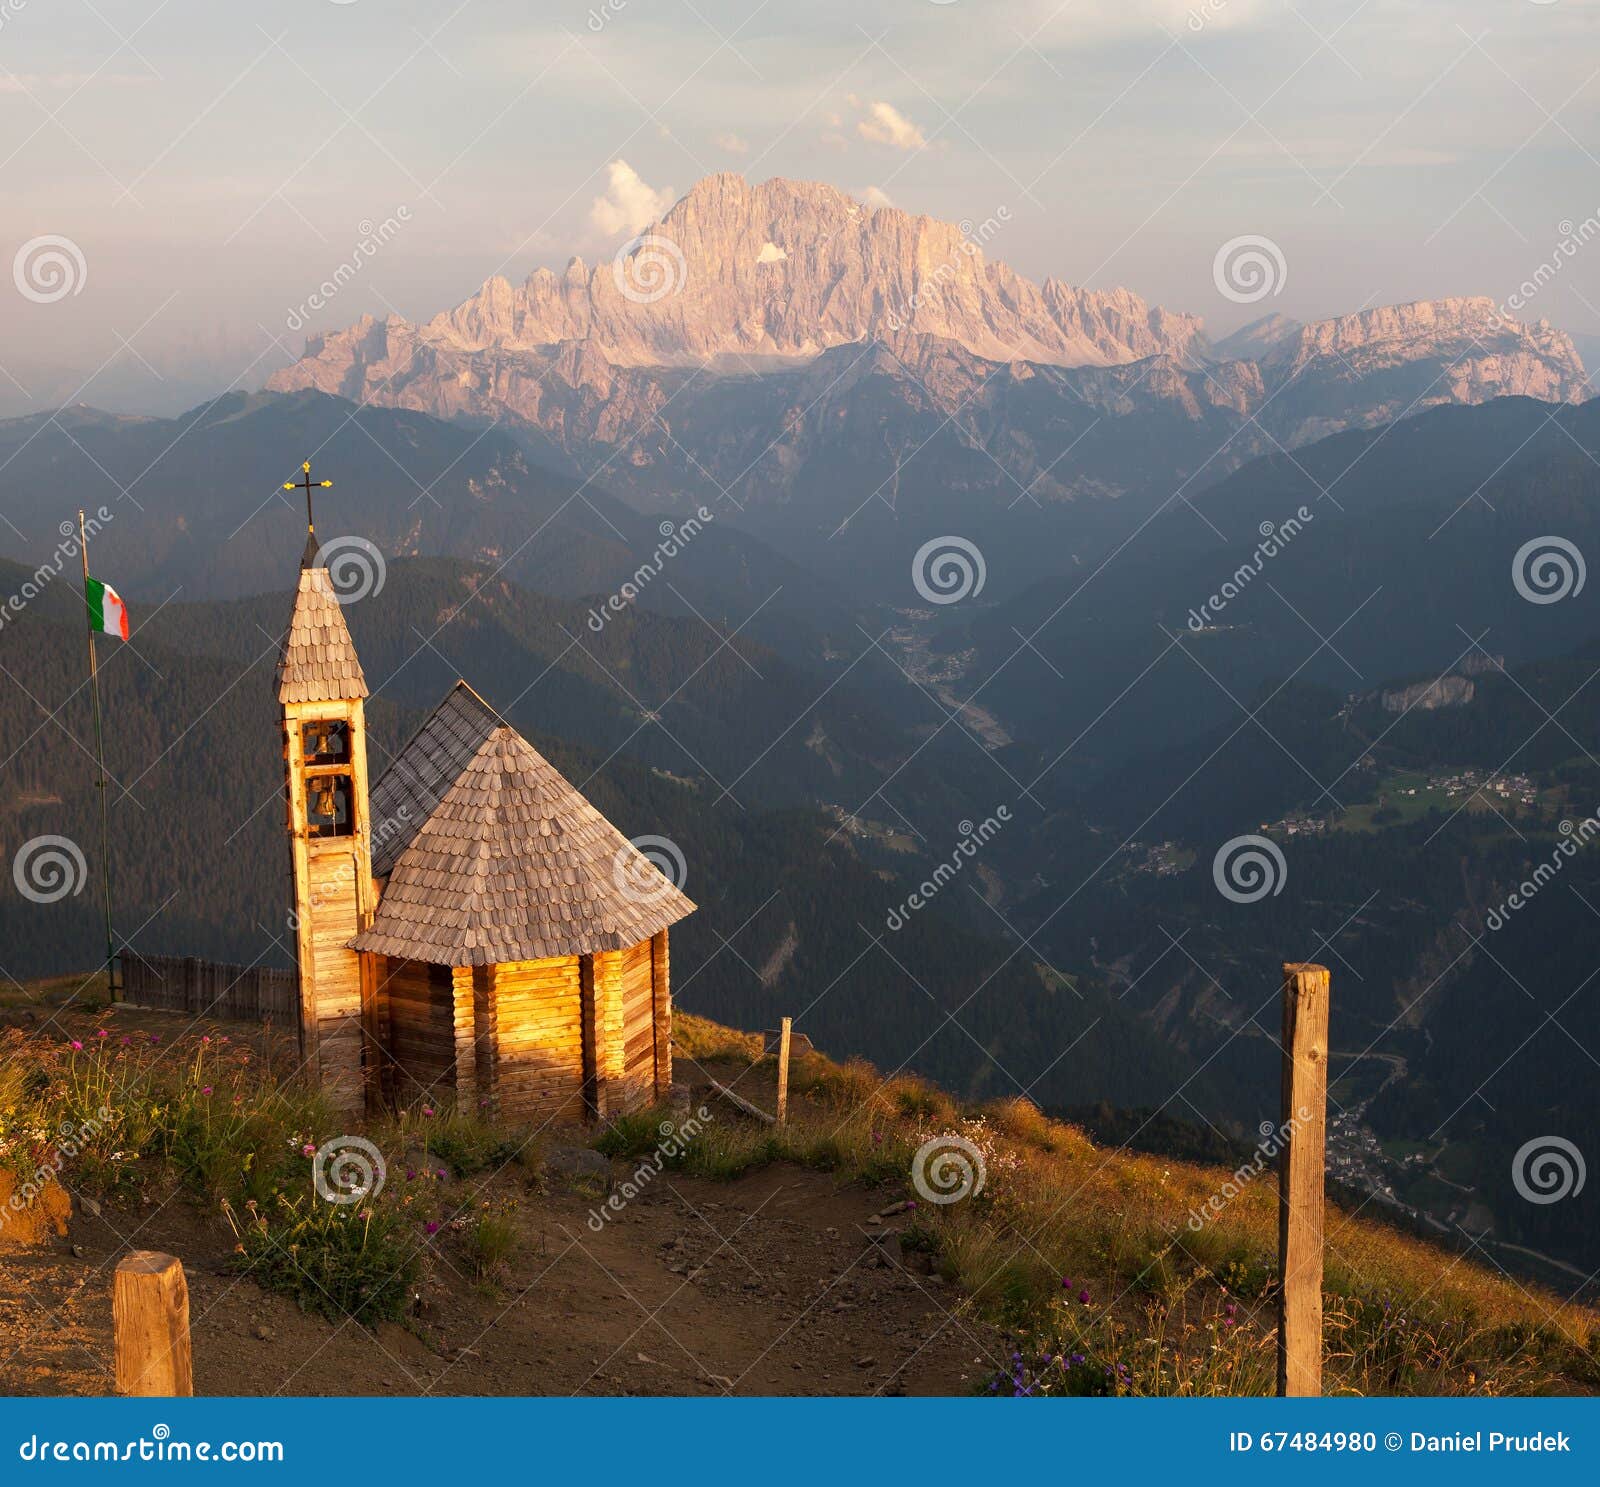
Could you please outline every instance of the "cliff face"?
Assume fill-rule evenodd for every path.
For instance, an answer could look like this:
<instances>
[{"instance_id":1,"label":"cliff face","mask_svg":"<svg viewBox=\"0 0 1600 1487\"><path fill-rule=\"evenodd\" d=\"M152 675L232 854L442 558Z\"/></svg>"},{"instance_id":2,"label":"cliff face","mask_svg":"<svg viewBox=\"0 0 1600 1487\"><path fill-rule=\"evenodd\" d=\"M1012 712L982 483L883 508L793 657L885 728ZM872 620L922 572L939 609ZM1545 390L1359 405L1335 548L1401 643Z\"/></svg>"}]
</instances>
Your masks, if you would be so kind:
<instances>
[{"instance_id":1,"label":"cliff face","mask_svg":"<svg viewBox=\"0 0 1600 1487\"><path fill-rule=\"evenodd\" d=\"M1128 290L1086 291L1049 279L1038 286L985 254L980 240L994 232L863 205L828 185L772 180L755 186L725 173L704 179L615 261L534 272L520 287L495 277L464 303L418 327L395 316L309 339L303 359L270 379L271 390L313 389L475 422L504 422L586 470L608 461L607 481L654 499L671 487L744 481L752 457L764 462L752 483L787 499L792 475L813 454L856 461L901 443L842 404L842 389L891 385L889 415L905 421L903 448L917 447L945 423L1038 499L1131 487L1124 463L1162 481L1203 461L1214 476L1273 446L1292 447L1346 428L1371 426L1444 402L1474 403L1506 394L1576 402L1585 389L1582 362L1564 333L1503 320L1488 298L1461 298L1381 308L1303 326L1273 315L1211 349L1197 317L1150 306ZM1094 420L1094 440L1069 454L1060 433L1083 434Z\"/></svg>"},{"instance_id":2,"label":"cliff face","mask_svg":"<svg viewBox=\"0 0 1600 1487\"><path fill-rule=\"evenodd\" d=\"M466 302L415 332L428 346L455 352L538 352L562 342L583 341L618 366L700 365L723 358L808 359L833 346L869 339L890 340L904 332L956 341L976 354L994 360L1022 359L1066 366L1115 364L1186 349L1201 334L1199 318L1153 309L1128 290L1093 293L1049 280L1039 287L996 262L959 226L885 207L871 210L830 186L777 179L753 186L731 173L701 180L625 257L590 267L575 257L562 275L540 268L520 287L495 277Z\"/></svg>"},{"instance_id":3,"label":"cliff face","mask_svg":"<svg viewBox=\"0 0 1600 1487\"><path fill-rule=\"evenodd\" d=\"M1475 694L1475 683L1465 677L1450 675L1398 689L1385 690L1381 695L1381 705L1387 712L1404 713L1414 708L1426 711L1465 705L1471 702Z\"/></svg>"}]
</instances>

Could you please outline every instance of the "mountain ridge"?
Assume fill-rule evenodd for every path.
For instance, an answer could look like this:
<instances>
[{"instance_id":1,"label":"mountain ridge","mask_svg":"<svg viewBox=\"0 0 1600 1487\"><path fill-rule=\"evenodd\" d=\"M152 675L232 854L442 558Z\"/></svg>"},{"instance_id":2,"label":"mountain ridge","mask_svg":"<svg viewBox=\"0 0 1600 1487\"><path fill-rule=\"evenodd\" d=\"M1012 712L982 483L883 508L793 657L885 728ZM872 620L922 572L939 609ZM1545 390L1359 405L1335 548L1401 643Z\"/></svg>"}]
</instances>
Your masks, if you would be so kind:
<instances>
[{"instance_id":1,"label":"mountain ridge","mask_svg":"<svg viewBox=\"0 0 1600 1487\"><path fill-rule=\"evenodd\" d=\"M511 435L541 464L602 485L639 512L671 511L687 493L729 512L729 523L841 579L859 602L882 598L881 574L904 572L921 543L983 521L994 586L1012 590L1058 564L1050 554L1110 551L1174 490L1202 489L1254 458L1436 407L1524 394L1551 403L1581 402L1589 380L1571 338L1547 325L1509 322L1489 298L1468 296L1374 308L1307 324L1273 315L1211 345L1199 317L1151 305L1130 291L1075 289L1054 276L1035 284L988 255L1004 221L952 224L857 202L831 186L775 179L754 186L726 173L704 179L611 262L537 271L520 287L496 277L456 307L421 323L373 318L307 340L306 355L268 380L274 392L316 391Z\"/></svg>"},{"instance_id":2,"label":"mountain ridge","mask_svg":"<svg viewBox=\"0 0 1600 1487\"><path fill-rule=\"evenodd\" d=\"M984 361L1068 368L1120 366L1161 355L1192 365L1258 358L1267 366L1303 367L1315 360L1376 349L1385 361L1419 359L1433 346L1470 359L1471 346L1510 364L1478 372L1477 382L1558 401L1574 399L1587 380L1571 338L1542 321L1530 327L1507 319L1486 296L1461 296L1358 311L1302 325L1274 315L1212 346L1199 316L1149 304L1130 289L1089 290L1051 276L1036 284L984 251L1003 221L953 224L887 206L869 208L829 185L775 178L753 186L731 172L706 177L610 262L592 266L573 256L562 273L539 267L519 287L497 274L461 303L417 326L393 314L308 338L303 359L268 379L272 391L313 387L350 396L372 379L364 373L426 350L460 381L492 369L509 373L509 358L539 363L576 387L595 356L617 369L686 367L748 371L812 360L833 347L881 340L912 361L921 339L951 342ZM515 379L501 374L479 390L521 412ZM575 344L586 353L577 363L561 354Z\"/></svg>"}]
</instances>

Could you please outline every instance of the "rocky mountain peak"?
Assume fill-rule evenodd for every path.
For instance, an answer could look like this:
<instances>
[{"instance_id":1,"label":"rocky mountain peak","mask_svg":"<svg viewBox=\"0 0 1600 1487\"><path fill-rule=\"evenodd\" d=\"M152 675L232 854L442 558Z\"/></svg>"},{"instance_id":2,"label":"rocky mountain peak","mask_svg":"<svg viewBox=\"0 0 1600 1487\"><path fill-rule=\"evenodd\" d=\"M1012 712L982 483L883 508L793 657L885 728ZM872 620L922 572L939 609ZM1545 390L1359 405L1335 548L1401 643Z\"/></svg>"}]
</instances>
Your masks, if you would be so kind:
<instances>
[{"instance_id":1,"label":"rocky mountain peak","mask_svg":"<svg viewBox=\"0 0 1600 1487\"><path fill-rule=\"evenodd\" d=\"M697 448L689 472L698 479L727 451L711 428L742 428L758 404L777 422L756 432L761 450L804 443L801 431L816 423L861 441L852 458L876 447L888 409L928 417L1016 463L1025 481L1072 492L1071 462L1052 440L1081 413L1135 427L1147 414L1198 430L1267 417L1274 447L1291 447L1342 429L1384 423L1441 403L1475 403L1506 394L1575 402L1589 389L1571 338L1547 325L1509 322L1488 297L1458 297L1369 309L1308 324L1270 314L1209 347L1199 317L1152 306L1127 288L1088 292L1052 277L1035 284L987 252L1005 223L957 224L864 203L826 184L719 174L701 180L652 226L597 264L573 257L561 272L540 267L519 284L496 275L462 303L420 326L365 316L346 331L309 338L304 358L268 381L275 392L307 388L479 422L506 419L581 465L656 426L669 404L680 427L655 454L634 445L629 472L669 468L691 407L710 445ZM839 390L871 387L887 394L859 427ZM769 373L799 368L806 376L759 388ZM1242 438L1229 443L1228 461L1259 451ZM684 368L711 369L684 397ZM803 402L788 401L797 385L811 389Z\"/></svg>"},{"instance_id":2,"label":"rocky mountain peak","mask_svg":"<svg viewBox=\"0 0 1600 1487\"><path fill-rule=\"evenodd\" d=\"M461 304L424 324L420 341L441 352L538 352L571 341L585 341L618 366L671 366L806 361L833 346L910 334L952 340L982 358L1072 367L1118 365L1161 352L1180 354L1201 335L1199 318L1148 306L1131 291L1091 292L1050 279L1042 288L987 255L976 230L887 207L871 208L830 185L775 178L754 185L733 172L707 176L612 259L589 267L575 256L560 276L538 268L519 287L497 275ZM337 355L340 336L324 336L317 353ZM294 385L297 378L280 374L278 385Z\"/></svg>"}]
</instances>

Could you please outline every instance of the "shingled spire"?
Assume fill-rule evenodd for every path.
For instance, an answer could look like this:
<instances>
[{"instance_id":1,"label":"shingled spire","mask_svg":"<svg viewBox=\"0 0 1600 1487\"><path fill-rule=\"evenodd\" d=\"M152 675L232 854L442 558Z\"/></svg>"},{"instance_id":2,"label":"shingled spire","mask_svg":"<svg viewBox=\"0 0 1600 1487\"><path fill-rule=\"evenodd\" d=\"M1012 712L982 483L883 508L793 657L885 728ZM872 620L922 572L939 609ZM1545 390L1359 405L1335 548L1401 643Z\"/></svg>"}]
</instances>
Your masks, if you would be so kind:
<instances>
[{"instance_id":1,"label":"shingled spire","mask_svg":"<svg viewBox=\"0 0 1600 1487\"><path fill-rule=\"evenodd\" d=\"M333 700L365 699L369 695L363 672L328 570L322 567L303 567L300 573L297 596L275 676L279 704Z\"/></svg>"}]
</instances>

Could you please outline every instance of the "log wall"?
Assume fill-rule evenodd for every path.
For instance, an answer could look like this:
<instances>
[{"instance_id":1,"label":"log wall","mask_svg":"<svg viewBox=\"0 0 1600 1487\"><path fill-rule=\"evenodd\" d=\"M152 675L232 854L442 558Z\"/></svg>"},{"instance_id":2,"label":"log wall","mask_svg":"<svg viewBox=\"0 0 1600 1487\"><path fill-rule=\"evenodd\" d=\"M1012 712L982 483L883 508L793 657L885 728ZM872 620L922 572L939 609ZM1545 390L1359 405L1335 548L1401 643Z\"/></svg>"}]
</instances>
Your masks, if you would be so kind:
<instances>
[{"instance_id":1,"label":"log wall","mask_svg":"<svg viewBox=\"0 0 1600 1487\"><path fill-rule=\"evenodd\" d=\"M387 1007L394 1098L403 1106L443 1089L455 1089L457 1066L454 991L451 969L413 961L389 960L379 981L380 995Z\"/></svg>"},{"instance_id":2,"label":"log wall","mask_svg":"<svg viewBox=\"0 0 1600 1487\"><path fill-rule=\"evenodd\" d=\"M499 1114L507 1118L579 1122L585 1118L583 1093L584 1065L579 958L574 956L502 964L489 968L489 997L494 1027L494 1104Z\"/></svg>"},{"instance_id":3,"label":"log wall","mask_svg":"<svg viewBox=\"0 0 1600 1487\"><path fill-rule=\"evenodd\" d=\"M656 1081L654 979L653 943L648 939L619 953L623 1016L622 1107L630 1110L654 1102Z\"/></svg>"}]
</instances>

